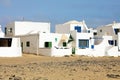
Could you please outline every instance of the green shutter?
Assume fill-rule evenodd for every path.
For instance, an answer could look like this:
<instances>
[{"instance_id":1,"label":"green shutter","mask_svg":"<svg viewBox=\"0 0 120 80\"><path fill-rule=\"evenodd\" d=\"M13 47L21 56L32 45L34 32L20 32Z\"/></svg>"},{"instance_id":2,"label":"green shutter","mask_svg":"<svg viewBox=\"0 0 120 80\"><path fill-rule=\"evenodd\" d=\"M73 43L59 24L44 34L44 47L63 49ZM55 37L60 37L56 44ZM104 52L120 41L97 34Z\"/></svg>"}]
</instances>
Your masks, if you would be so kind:
<instances>
[{"instance_id":1,"label":"green shutter","mask_svg":"<svg viewBox=\"0 0 120 80\"><path fill-rule=\"evenodd\" d=\"M52 42L49 42L49 48L53 47L52 46Z\"/></svg>"},{"instance_id":2,"label":"green shutter","mask_svg":"<svg viewBox=\"0 0 120 80\"><path fill-rule=\"evenodd\" d=\"M67 45L67 43L65 42L63 42L63 47L66 47Z\"/></svg>"},{"instance_id":3,"label":"green shutter","mask_svg":"<svg viewBox=\"0 0 120 80\"><path fill-rule=\"evenodd\" d=\"M52 46L52 42L45 42L45 47L47 48L51 48Z\"/></svg>"}]
</instances>

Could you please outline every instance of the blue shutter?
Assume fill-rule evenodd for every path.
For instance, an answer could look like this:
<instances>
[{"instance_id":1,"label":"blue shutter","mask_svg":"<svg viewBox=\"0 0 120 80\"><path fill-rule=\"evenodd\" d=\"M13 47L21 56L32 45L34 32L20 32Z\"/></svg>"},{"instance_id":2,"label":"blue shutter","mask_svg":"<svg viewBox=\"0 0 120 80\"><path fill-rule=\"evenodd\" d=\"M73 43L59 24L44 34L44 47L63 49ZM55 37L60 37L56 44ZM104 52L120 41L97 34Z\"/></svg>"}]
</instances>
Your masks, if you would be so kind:
<instances>
[{"instance_id":1,"label":"blue shutter","mask_svg":"<svg viewBox=\"0 0 120 80\"><path fill-rule=\"evenodd\" d=\"M75 30L77 30L77 32L81 32L81 26L75 26Z\"/></svg>"}]
</instances>

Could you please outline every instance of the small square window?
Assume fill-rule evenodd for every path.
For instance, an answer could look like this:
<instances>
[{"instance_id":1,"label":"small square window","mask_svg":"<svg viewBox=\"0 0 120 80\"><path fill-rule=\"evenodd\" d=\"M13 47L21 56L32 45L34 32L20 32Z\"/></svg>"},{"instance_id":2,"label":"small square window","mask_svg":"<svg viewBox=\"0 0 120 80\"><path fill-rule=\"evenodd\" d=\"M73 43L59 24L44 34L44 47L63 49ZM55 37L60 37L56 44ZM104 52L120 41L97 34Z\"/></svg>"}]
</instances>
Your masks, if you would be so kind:
<instances>
[{"instance_id":1,"label":"small square window","mask_svg":"<svg viewBox=\"0 0 120 80\"><path fill-rule=\"evenodd\" d=\"M90 30L88 30L88 33L90 33Z\"/></svg>"},{"instance_id":2,"label":"small square window","mask_svg":"<svg viewBox=\"0 0 120 80\"><path fill-rule=\"evenodd\" d=\"M55 42L57 42L57 38L55 38Z\"/></svg>"},{"instance_id":3,"label":"small square window","mask_svg":"<svg viewBox=\"0 0 120 80\"><path fill-rule=\"evenodd\" d=\"M102 32L102 29L99 31Z\"/></svg>"},{"instance_id":4,"label":"small square window","mask_svg":"<svg viewBox=\"0 0 120 80\"><path fill-rule=\"evenodd\" d=\"M63 47L66 47L67 45L67 43L65 42L63 42Z\"/></svg>"},{"instance_id":5,"label":"small square window","mask_svg":"<svg viewBox=\"0 0 120 80\"><path fill-rule=\"evenodd\" d=\"M10 28L10 33L12 33L12 28Z\"/></svg>"},{"instance_id":6,"label":"small square window","mask_svg":"<svg viewBox=\"0 0 120 80\"><path fill-rule=\"evenodd\" d=\"M92 33L95 35L97 35L97 32Z\"/></svg>"},{"instance_id":7,"label":"small square window","mask_svg":"<svg viewBox=\"0 0 120 80\"><path fill-rule=\"evenodd\" d=\"M30 42L28 40L26 43L26 47L30 47Z\"/></svg>"},{"instance_id":8,"label":"small square window","mask_svg":"<svg viewBox=\"0 0 120 80\"><path fill-rule=\"evenodd\" d=\"M108 42L110 45L114 45L114 41L112 40L108 40Z\"/></svg>"},{"instance_id":9,"label":"small square window","mask_svg":"<svg viewBox=\"0 0 120 80\"><path fill-rule=\"evenodd\" d=\"M46 42L44 43L45 47L46 48L52 48L52 42Z\"/></svg>"}]
</instances>

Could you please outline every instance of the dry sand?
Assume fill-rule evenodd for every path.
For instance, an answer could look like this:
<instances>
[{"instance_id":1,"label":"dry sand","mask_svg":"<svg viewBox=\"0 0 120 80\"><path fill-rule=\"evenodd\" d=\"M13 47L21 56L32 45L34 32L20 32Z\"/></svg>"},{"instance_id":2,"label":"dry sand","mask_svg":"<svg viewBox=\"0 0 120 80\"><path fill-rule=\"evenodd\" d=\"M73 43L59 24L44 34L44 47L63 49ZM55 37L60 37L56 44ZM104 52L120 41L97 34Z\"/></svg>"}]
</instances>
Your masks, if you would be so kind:
<instances>
[{"instance_id":1,"label":"dry sand","mask_svg":"<svg viewBox=\"0 0 120 80\"><path fill-rule=\"evenodd\" d=\"M37 55L24 54L23 57L15 58L0 58L0 80L120 80L120 57L114 58L116 57L104 57L100 58L88 57L82 56L58 57L54 57L36 56Z\"/></svg>"}]
</instances>

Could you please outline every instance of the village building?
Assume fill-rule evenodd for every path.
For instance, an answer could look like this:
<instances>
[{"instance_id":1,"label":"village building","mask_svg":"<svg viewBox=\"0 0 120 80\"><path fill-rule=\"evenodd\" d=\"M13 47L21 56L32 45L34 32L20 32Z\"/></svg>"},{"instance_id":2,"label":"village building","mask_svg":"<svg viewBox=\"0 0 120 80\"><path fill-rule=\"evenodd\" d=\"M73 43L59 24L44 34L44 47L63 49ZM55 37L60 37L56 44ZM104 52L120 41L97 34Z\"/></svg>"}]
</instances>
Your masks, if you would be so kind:
<instances>
[{"instance_id":1,"label":"village building","mask_svg":"<svg viewBox=\"0 0 120 80\"><path fill-rule=\"evenodd\" d=\"M107 50L108 52L108 54L116 56L114 55L119 56L120 56L120 23L112 22L114 23L102 26L96 28L97 30L97 35L95 35L100 37L103 36L110 36L113 38L110 40L108 40L108 42L111 46L109 50Z\"/></svg>"},{"instance_id":2,"label":"village building","mask_svg":"<svg viewBox=\"0 0 120 80\"><path fill-rule=\"evenodd\" d=\"M94 34L93 36L94 32L91 28L90 30L85 23L85 21L80 22L78 21L72 20L74 21L70 21L63 24L60 24L56 25L56 33L69 33L73 39L74 40L69 43L70 45L71 43L72 49L72 54L81 55L88 55L85 53L81 51L85 50L87 53L87 50L91 50L94 49L94 38L93 40Z\"/></svg>"},{"instance_id":3,"label":"village building","mask_svg":"<svg viewBox=\"0 0 120 80\"><path fill-rule=\"evenodd\" d=\"M5 35L10 37L11 36L17 36L26 35L32 33L50 33L50 23L42 22L37 22L23 21L14 21L14 22L7 24L5 30Z\"/></svg>"},{"instance_id":4,"label":"village building","mask_svg":"<svg viewBox=\"0 0 120 80\"><path fill-rule=\"evenodd\" d=\"M119 30L118 26L116 26L113 30L112 26L111 28L109 27L107 28L103 27L97 28L97 30L92 29L87 27L87 24L86 26L85 21L80 22L73 20L74 21L70 21L63 24L60 24L56 25L56 33L70 33L70 34L72 37L74 41L72 41L72 50L73 50L72 52L77 55L81 55L92 56L96 57L109 56L119 56L119 53L118 46L116 47L112 45L111 45L113 40L116 42L113 44L117 45L117 43L118 35L116 34ZM111 33L111 35L106 35L106 33L108 30L108 34ZM112 29L112 31L116 31L112 33L111 30L108 29ZM105 35L101 35L103 34L105 33ZM101 30L98 30L99 29ZM102 33L99 33L100 32Z\"/></svg>"},{"instance_id":5,"label":"village building","mask_svg":"<svg viewBox=\"0 0 120 80\"><path fill-rule=\"evenodd\" d=\"M50 33L50 23L46 22L36 22L20 21L15 21L15 22L8 24L6 28L5 27L6 33L5 31L6 35L6 36L19 37L20 37L21 41L22 52L25 53L35 54L39 55L52 56L56 56L60 57L58 56L70 55L71 53L71 48L68 48L68 46L66 46L66 43L69 37L69 34L62 34Z\"/></svg>"},{"instance_id":6,"label":"village building","mask_svg":"<svg viewBox=\"0 0 120 80\"><path fill-rule=\"evenodd\" d=\"M112 26L107 28L108 32L106 30L104 33L104 29L107 27L98 27L96 30L91 28L88 28L84 21L78 22L80 21L73 20L65 23L56 25L55 29L55 33L51 33L50 30L50 23L48 22L39 22L21 21L16 21L7 25L5 29L5 33L6 37L13 37L20 38L21 42L22 52L25 53L41 55L48 56L52 56L59 57L67 55L73 55L71 54L77 55L81 55L97 57L108 56L116 56L114 57L120 56L119 51L120 46L119 48L120 39L119 41L120 34L115 34L119 32L118 27L114 28ZM111 30L108 29L112 29L113 31L113 33L109 31ZM107 35L110 34L112 35ZM104 34L106 35L103 35ZM112 45L113 44L115 45Z\"/></svg>"},{"instance_id":7,"label":"village building","mask_svg":"<svg viewBox=\"0 0 120 80\"><path fill-rule=\"evenodd\" d=\"M5 37L3 31L2 33L1 25L0 28L0 57L21 57L22 55L20 42L20 38L9 37Z\"/></svg>"}]
</instances>

